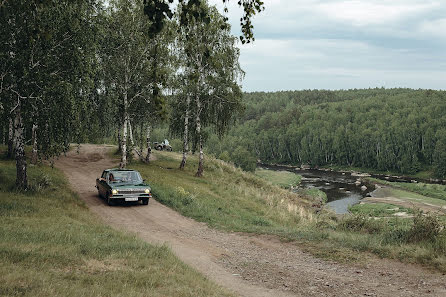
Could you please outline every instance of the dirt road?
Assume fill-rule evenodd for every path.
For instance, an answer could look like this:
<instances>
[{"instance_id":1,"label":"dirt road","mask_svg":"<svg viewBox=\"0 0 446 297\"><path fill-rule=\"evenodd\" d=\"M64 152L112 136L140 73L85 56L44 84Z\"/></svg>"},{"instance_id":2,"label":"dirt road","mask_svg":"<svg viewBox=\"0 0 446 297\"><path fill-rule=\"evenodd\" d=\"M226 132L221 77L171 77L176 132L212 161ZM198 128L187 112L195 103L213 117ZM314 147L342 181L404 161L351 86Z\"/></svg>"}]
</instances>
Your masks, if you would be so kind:
<instances>
[{"instance_id":1,"label":"dirt road","mask_svg":"<svg viewBox=\"0 0 446 297\"><path fill-rule=\"evenodd\" d=\"M72 187L86 203L90 209L107 223L117 229L137 233L140 238L152 244L167 244L181 260L193 267L215 282L241 296L390 296L446 296L446 276L438 273L434 273L414 265L407 265L396 261L375 259L365 266L357 266L343 265L318 259L304 253L293 243L283 243L274 238L221 232L209 228L205 225L183 216L151 199L148 206L141 205L117 206L110 207L98 196L94 186L96 177L100 175L103 169L117 165L105 155L108 147L83 144L78 155L74 149L66 157L62 157L55 163L67 176Z\"/></svg>"}]
</instances>

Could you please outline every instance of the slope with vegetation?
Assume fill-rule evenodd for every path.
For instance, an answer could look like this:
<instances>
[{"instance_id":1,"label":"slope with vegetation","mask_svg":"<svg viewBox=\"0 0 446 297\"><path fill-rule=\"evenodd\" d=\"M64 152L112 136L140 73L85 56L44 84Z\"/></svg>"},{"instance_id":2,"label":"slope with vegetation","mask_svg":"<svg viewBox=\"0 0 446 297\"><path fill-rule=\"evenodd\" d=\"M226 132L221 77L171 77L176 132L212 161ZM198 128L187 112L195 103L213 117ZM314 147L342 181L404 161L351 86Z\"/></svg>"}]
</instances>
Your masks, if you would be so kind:
<instances>
[{"instance_id":1,"label":"slope with vegetation","mask_svg":"<svg viewBox=\"0 0 446 297\"><path fill-rule=\"evenodd\" d=\"M275 235L285 240L295 241L312 253L321 257L342 261L362 258L360 252L371 252L383 257L399 259L407 262L422 263L446 272L446 241L445 220L440 217L418 213L412 218L399 218L392 216L387 216L377 219L372 215L361 213L340 218L321 208L321 200L310 196L304 197L274 185L269 181L217 159L210 159L205 163L206 173L203 178L193 177L197 166L189 165L183 170L177 169L182 157L178 154L159 152L156 159L149 164L139 163L131 164L132 168L139 170L152 186L154 196L160 202L178 211L182 214L222 230ZM197 156L190 156L193 161Z\"/></svg>"},{"instance_id":2,"label":"slope with vegetation","mask_svg":"<svg viewBox=\"0 0 446 297\"><path fill-rule=\"evenodd\" d=\"M94 216L71 190L60 172L47 166L34 166L29 168L30 187L28 191L21 192L14 189L15 175L15 165L13 161L0 160L0 295L5 296L232 296L206 279L201 275L178 260L166 246L151 246L132 235L126 235L107 226Z\"/></svg>"}]
</instances>

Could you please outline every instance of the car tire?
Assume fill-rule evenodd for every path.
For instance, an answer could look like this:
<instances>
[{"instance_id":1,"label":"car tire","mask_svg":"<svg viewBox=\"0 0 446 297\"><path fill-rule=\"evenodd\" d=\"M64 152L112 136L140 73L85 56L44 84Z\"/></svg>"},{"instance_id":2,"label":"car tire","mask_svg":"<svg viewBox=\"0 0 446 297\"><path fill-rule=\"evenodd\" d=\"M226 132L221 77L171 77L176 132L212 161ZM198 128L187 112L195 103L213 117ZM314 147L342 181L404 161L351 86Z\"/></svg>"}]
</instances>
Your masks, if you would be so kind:
<instances>
[{"instance_id":1,"label":"car tire","mask_svg":"<svg viewBox=\"0 0 446 297\"><path fill-rule=\"evenodd\" d=\"M107 194L106 199L106 201L109 206L113 205L112 199L111 199L109 194Z\"/></svg>"},{"instance_id":2,"label":"car tire","mask_svg":"<svg viewBox=\"0 0 446 297\"><path fill-rule=\"evenodd\" d=\"M149 201L149 199L147 198L143 199L142 200L142 204L144 205L148 205Z\"/></svg>"}]
</instances>

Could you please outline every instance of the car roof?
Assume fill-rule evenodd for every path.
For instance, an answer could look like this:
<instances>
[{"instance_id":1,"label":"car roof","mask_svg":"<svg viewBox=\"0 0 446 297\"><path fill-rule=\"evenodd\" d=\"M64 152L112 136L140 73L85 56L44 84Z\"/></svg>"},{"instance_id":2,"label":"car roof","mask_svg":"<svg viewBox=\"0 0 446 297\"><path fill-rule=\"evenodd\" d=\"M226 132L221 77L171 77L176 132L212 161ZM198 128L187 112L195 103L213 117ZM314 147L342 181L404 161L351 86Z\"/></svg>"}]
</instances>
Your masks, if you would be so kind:
<instances>
[{"instance_id":1,"label":"car roof","mask_svg":"<svg viewBox=\"0 0 446 297\"><path fill-rule=\"evenodd\" d=\"M111 171L125 171L130 172L135 171L137 170L129 169L125 169L113 168L111 169L105 169L104 171L110 172Z\"/></svg>"}]
</instances>

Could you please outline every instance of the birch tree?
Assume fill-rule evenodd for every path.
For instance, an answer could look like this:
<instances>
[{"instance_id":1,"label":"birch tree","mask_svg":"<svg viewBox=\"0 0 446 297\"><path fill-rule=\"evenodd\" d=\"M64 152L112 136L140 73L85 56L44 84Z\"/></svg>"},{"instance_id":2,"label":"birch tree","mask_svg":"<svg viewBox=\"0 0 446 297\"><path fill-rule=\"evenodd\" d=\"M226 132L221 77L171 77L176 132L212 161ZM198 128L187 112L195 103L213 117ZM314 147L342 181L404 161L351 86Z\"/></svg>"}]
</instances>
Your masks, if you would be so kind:
<instances>
[{"instance_id":1,"label":"birch tree","mask_svg":"<svg viewBox=\"0 0 446 297\"><path fill-rule=\"evenodd\" d=\"M96 12L96 1L32 1L18 0L3 2L0 12L0 28L4 41L0 46L0 68L2 89L1 104L12 124L12 140L16 162L17 173L16 184L18 188L24 189L28 188L27 169L27 163L24 151L25 140L33 125L40 127L36 132L36 141L42 155L48 157L56 155L67 148L67 139L71 136L72 128L77 124L70 120L75 111L74 106L75 98L78 93L78 82L84 79L79 62L89 55L84 54L90 44L89 35L91 31L93 16Z\"/></svg>"},{"instance_id":2,"label":"birch tree","mask_svg":"<svg viewBox=\"0 0 446 297\"><path fill-rule=\"evenodd\" d=\"M199 160L196 176L201 177L204 171L203 128L211 125L216 133L223 135L236 112L241 108L241 91L238 84L242 74L238 61L239 51L235 46L236 38L230 35L229 26L224 19L214 7L209 8L205 1L200 1L196 6L187 8L190 13L187 27L181 26L180 35L184 49L185 61L183 68L184 83L181 97L186 103L181 105L184 111L182 128L183 140L183 157L180 168L184 168L188 146L188 138L190 132L197 141L197 148L199 152ZM172 127L181 127L177 120L177 125L174 118ZM194 121L189 124L190 118ZM189 132L190 126L194 127Z\"/></svg>"},{"instance_id":3,"label":"birch tree","mask_svg":"<svg viewBox=\"0 0 446 297\"><path fill-rule=\"evenodd\" d=\"M106 70L106 89L117 100L116 104L120 107L117 120L121 122L121 157L120 168L125 168L128 162L127 155L130 151L128 142L130 122L141 123L141 121L147 121L151 111L162 109L164 102L160 92L159 74L153 69L159 69L153 62L159 60L156 51L160 51L162 41L158 41L148 34L149 23L141 8L142 1L136 0L117 0L111 2L108 11L107 22L109 29L106 33L104 53L104 63Z\"/></svg>"}]
</instances>

